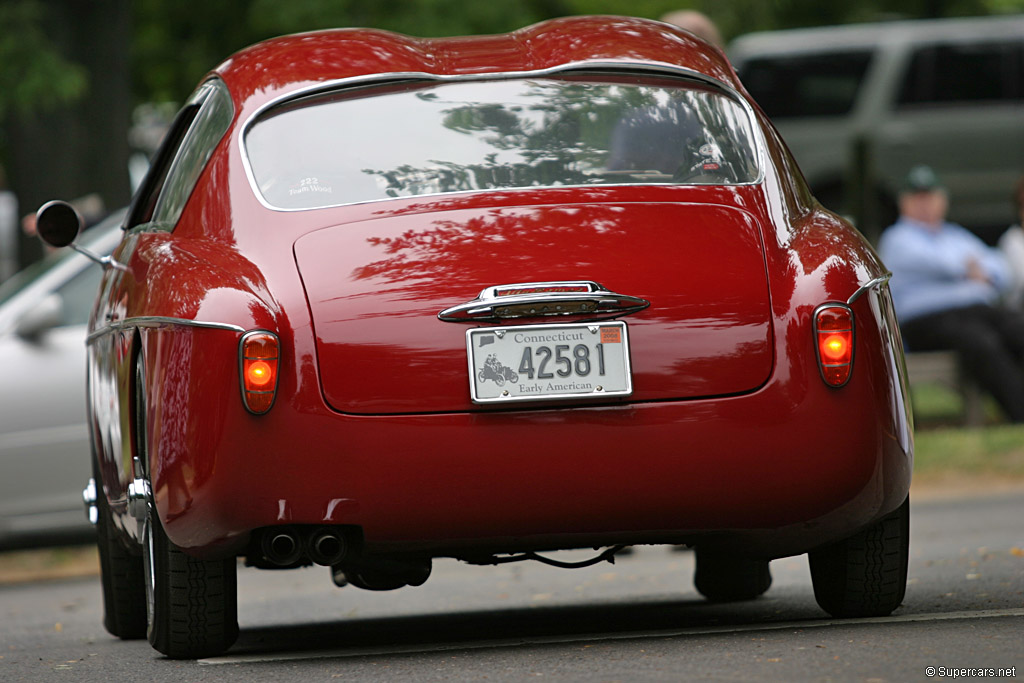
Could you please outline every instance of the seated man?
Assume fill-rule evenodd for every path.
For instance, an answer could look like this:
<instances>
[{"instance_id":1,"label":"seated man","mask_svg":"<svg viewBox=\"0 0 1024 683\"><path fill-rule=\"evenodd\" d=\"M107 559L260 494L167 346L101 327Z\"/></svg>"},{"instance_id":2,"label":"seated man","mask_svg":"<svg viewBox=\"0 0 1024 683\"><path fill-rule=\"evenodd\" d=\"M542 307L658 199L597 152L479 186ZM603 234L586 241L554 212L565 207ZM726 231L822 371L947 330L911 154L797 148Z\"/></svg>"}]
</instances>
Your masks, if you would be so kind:
<instances>
[{"instance_id":1,"label":"seated man","mask_svg":"<svg viewBox=\"0 0 1024 683\"><path fill-rule=\"evenodd\" d=\"M1020 309L1024 309L1024 176L1020 176L1014 187L1012 198L1017 210L1018 222L1007 229L999 239L998 246L1007 260L1013 274L1014 283L1011 291L1006 300L1008 305Z\"/></svg>"},{"instance_id":2,"label":"seated man","mask_svg":"<svg viewBox=\"0 0 1024 683\"><path fill-rule=\"evenodd\" d=\"M903 337L911 350L955 350L960 356L966 369L984 389L993 395L1011 421L1024 422L1024 314L1002 307L999 300L1011 283L1009 268L998 251L989 247L962 226L945 221L949 199L931 168L919 166L911 170L899 199L900 219L884 232L879 243L880 256L892 273L891 290Z\"/></svg>"}]
</instances>

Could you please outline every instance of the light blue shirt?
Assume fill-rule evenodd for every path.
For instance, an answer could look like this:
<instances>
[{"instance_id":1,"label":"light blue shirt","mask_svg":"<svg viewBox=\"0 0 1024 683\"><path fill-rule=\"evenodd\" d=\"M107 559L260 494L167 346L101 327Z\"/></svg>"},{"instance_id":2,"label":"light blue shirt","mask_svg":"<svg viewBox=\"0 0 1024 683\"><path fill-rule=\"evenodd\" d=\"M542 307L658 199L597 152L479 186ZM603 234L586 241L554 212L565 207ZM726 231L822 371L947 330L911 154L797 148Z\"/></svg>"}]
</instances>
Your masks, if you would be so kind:
<instances>
[{"instance_id":1,"label":"light blue shirt","mask_svg":"<svg viewBox=\"0 0 1024 683\"><path fill-rule=\"evenodd\" d=\"M989 247L976 236L961 226L946 222L937 230L906 218L902 218L884 232L879 243L879 252L883 261L893 274L890 284L897 318L902 322L933 313L980 304L995 304L1012 283L1010 268L998 250ZM992 283L967 278L968 263L972 258L984 269Z\"/></svg>"}]
</instances>

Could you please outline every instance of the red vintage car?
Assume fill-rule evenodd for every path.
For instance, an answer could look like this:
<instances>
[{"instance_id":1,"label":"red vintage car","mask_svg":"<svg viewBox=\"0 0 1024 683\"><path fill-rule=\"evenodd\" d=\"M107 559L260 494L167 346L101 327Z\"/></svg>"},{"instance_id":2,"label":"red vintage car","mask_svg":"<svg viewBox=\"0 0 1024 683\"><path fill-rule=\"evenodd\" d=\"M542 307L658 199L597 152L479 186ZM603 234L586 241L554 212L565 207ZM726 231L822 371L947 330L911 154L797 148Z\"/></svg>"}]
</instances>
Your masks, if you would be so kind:
<instances>
[{"instance_id":1,"label":"red vintage car","mask_svg":"<svg viewBox=\"0 0 1024 683\"><path fill-rule=\"evenodd\" d=\"M108 264L87 341L94 480L85 494L97 518L107 629L124 639L143 636L171 658L223 652L237 638L236 561L263 568L326 565L337 583L379 590L422 584L439 556L484 564L545 557L543 551L596 547L601 560L632 544L686 544L696 549L696 588L711 600L754 599L770 586L769 560L809 552L816 600L833 616L883 615L900 605L905 588L913 439L903 358L883 264L856 229L815 203L786 148L721 53L673 26L638 19L579 17L548 21L505 35L423 40L376 30L333 30L273 39L234 54L204 80L179 114L124 222L124 238ZM79 224L73 210L58 201L41 209L38 225L52 243L68 244Z\"/></svg>"}]
</instances>

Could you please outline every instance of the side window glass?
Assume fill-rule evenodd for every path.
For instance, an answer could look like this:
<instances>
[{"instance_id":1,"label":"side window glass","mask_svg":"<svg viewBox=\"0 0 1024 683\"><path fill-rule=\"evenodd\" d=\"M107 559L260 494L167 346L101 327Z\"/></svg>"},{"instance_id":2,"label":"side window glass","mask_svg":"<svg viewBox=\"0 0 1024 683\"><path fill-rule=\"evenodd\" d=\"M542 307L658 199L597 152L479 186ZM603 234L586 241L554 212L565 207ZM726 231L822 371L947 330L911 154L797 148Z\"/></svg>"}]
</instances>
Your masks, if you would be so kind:
<instances>
[{"instance_id":1,"label":"side window glass","mask_svg":"<svg viewBox=\"0 0 1024 683\"><path fill-rule=\"evenodd\" d=\"M152 160L148 171L132 200L124 227L128 229L151 221L157 200L163 188L171 163L180 144L199 111L199 104L188 103L177 114Z\"/></svg>"},{"instance_id":2,"label":"side window glass","mask_svg":"<svg viewBox=\"0 0 1024 683\"><path fill-rule=\"evenodd\" d=\"M172 229L210 156L229 126L234 114L232 102L224 84L216 78L200 86L176 116L161 146L154 157L149 171L133 199L125 225L128 229L147 222L158 222Z\"/></svg>"},{"instance_id":3,"label":"side window glass","mask_svg":"<svg viewBox=\"0 0 1024 683\"><path fill-rule=\"evenodd\" d=\"M207 90L195 118L182 141L177 154L170 168L154 210L153 221L170 229L176 224L186 203L215 148L229 127L234 114L233 106L225 85L220 80L210 80L200 88Z\"/></svg>"},{"instance_id":4,"label":"side window glass","mask_svg":"<svg viewBox=\"0 0 1024 683\"><path fill-rule=\"evenodd\" d=\"M1021 98L1020 88L1015 85L1014 73L1020 66L1020 48L1011 42L986 44L942 45L919 49L913 56L899 95L898 104L906 106L936 104L952 104L962 102L991 102Z\"/></svg>"},{"instance_id":5,"label":"side window glass","mask_svg":"<svg viewBox=\"0 0 1024 683\"><path fill-rule=\"evenodd\" d=\"M856 97L871 61L871 53L865 51L822 53L804 56L752 59L743 66L740 75L745 87L771 119L841 116L850 112L856 101Z\"/></svg>"}]
</instances>

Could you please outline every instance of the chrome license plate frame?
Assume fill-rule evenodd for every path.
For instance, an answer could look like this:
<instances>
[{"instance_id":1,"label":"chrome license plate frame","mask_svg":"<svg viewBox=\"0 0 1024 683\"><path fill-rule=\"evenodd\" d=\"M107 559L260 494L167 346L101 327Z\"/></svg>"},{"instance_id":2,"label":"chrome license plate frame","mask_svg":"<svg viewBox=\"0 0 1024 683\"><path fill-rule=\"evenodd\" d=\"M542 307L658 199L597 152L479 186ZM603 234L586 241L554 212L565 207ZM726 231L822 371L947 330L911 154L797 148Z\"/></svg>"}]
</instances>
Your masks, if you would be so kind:
<instances>
[{"instance_id":1,"label":"chrome license plate frame","mask_svg":"<svg viewBox=\"0 0 1024 683\"><path fill-rule=\"evenodd\" d=\"M633 388L627 324L621 320L589 323L570 323L474 328L466 332L470 392L473 404L493 404L535 401L597 399L632 395Z\"/></svg>"}]
</instances>

